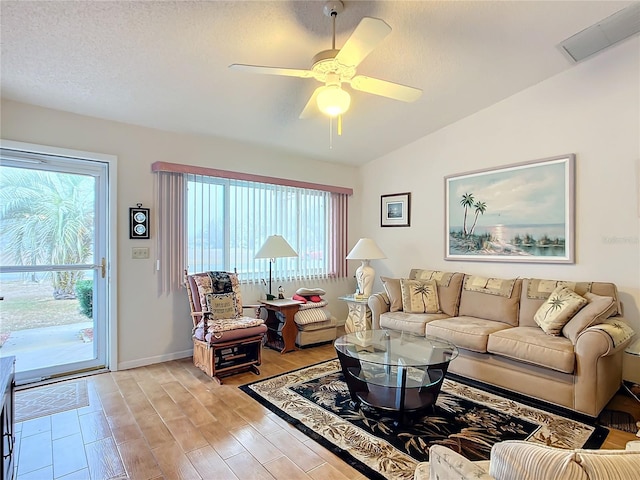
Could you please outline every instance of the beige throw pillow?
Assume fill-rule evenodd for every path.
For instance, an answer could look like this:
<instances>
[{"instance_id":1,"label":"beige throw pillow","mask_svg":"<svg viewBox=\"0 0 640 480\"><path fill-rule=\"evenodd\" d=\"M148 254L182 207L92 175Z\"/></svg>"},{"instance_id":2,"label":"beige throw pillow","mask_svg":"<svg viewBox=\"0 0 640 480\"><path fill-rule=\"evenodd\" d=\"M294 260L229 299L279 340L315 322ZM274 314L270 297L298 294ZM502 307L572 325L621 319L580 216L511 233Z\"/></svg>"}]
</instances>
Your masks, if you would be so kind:
<instances>
[{"instance_id":1,"label":"beige throw pillow","mask_svg":"<svg viewBox=\"0 0 640 480\"><path fill-rule=\"evenodd\" d=\"M403 309L401 287L400 283L400 279L385 277L381 276L380 278L383 284L383 287L389 299L390 305L390 312L400 311Z\"/></svg>"},{"instance_id":2,"label":"beige throw pillow","mask_svg":"<svg viewBox=\"0 0 640 480\"><path fill-rule=\"evenodd\" d=\"M402 305L404 313L438 313L440 310L438 298L437 287L435 280L429 280L425 281L404 279L400 279L400 283L402 295Z\"/></svg>"},{"instance_id":3,"label":"beige throw pillow","mask_svg":"<svg viewBox=\"0 0 640 480\"><path fill-rule=\"evenodd\" d=\"M565 324L583 307L587 304L587 300L566 287L560 285L550 294L548 299L543 303L534 316L534 320L542 329L546 333L550 335L559 336Z\"/></svg>"},{"instance_id":4,"label":"beige throw pillow","mask_svg":"<svg viewBox=\"0 0 640 480\"><path fill-rule=\"evenodd\" d=\"M236 304L236 297L234 293L216 294L211 293L206 295L207 306L210 313L210 319L216 320L227 319L235 319L238 315Z\"/></svg>"},{"instance_id":5,"label":"beige throw pillow","mask_svg":"<svg viewBox=\"0 0 640 480\"><path fill-rule=\"evenodd\" d=\"M601 296L588 292L583 295L589 303L577 313L562 329L562 334L569 339L575 344L578 336L584 329L592 325L600 324L615 312L617 307L616 303L612 297L608 296Z\"/></svg>"}]
</instances>

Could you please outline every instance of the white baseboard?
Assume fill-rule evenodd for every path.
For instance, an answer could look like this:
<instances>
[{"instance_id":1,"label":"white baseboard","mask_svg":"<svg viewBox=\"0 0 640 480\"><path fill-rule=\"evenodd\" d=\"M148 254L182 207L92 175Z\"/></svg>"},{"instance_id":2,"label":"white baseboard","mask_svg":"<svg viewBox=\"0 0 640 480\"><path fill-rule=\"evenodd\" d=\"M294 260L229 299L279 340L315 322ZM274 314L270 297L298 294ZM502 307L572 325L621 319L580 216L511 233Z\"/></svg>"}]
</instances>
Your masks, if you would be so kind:
<instances>
[{"instance_id":1,"label":"white baseboard","mask_svg":"<svg viewBox=\"0 0 640 480\"><path fill-rule=\"evenodd\" d=\"M193 350L192 349L184 351L172 353L150 357L129 361L119 363L117 369L120 370L125 370L164 362L169 361L176 360L184 358L193 356Z\"/></svg>"}]
</instances>

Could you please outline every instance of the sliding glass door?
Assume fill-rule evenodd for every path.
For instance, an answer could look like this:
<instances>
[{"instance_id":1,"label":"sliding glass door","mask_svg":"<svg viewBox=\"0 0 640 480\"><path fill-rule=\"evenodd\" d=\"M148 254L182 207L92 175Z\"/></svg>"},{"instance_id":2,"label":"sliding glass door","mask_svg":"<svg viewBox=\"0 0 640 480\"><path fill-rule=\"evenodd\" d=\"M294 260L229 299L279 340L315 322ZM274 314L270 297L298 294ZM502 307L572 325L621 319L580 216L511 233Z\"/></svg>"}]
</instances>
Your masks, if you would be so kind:
<instances>
[{"instance_id":1,"label":"sliding glass door","mask_svg":"<svg viewBox=\"0 0 640 480\"><path fill-rule=\"evenodd\" d=\"M23 384L105 367L107 347L108 250L107 221L108 164L103 162L1 149L0 168L0 295L4 298L0 302L0 356L16 355L16 382Z\"/></svg>"}]
</instances>

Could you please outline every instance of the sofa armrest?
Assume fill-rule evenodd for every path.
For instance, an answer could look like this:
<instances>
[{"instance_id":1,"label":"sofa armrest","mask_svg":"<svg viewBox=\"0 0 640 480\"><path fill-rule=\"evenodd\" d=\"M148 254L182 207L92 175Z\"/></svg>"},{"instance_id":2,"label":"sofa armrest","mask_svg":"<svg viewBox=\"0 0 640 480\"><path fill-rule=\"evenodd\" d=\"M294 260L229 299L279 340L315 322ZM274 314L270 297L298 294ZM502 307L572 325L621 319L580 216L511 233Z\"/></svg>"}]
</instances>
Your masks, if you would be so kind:
<instances>
[{"instance_id":1,"label":"sofa armrest","mask_svg":"<svg viewBox=\"0 0 640 480\"><path fill-rule=\"evenodd\" d=\"M372 314L372 329L380 329L380 314L390 311L390 302L388 297L385 292L373 293L375 294L370 295L367 302Z\"/></svg>"},{"instance_id":2,"label":"sofa armrest","mask_svg":"<svg viewBox=\"0 0 640 480\"><path fill-rule=\"evenodd\" d=\"M620 316L610 318L601 324L589 327L582 331L578 336L574 347L576 362L574 377L574 409L593 417L596 417L622 385L622 356L624 348L629 344L634 333Z\"/></svg>"},{"instance_id":3,"label":"sofa armrest","mask_svg":"<svg viewBox=\"0 0 640 480\"><path fill-rule=\"evenodd\" d=\"M442 445L432 445L429 450L429 480L468 479L490 480L493 479L486 466L488 462L473 462L452 450ZM421 470L420 463L416 472ZM421 478L416 476L415 479Z\"/></svg>"},{"instance_id":4,"label":"sofa armrest","mask_svg":"<svg viewBox=\"0 0 640 480\"><path fill-rule=\"evenodd\" d=\"M625 450L632 451L640 451L640 440L633 440L635 441L630 441L626 443Z\"/></svg>"},{"instance_id":5,"label":"sofa armrest","mask_svg":"<svg viewBox=\"0 0 640 480\"><path fill-rule=\"evenodd\" d=\"M618 316L614 317L611 317L603 322L584 329L578 336L578 340L585 332L597 332L606 337L609 348L605 355L611 355L625 349L635 334L633 330L622 317Z\"/></svg>"},{"instance_id":6,"label":"sofa armrest","mask_svg":"<svg viewBox=\"0 0 640 480\"><path fill-rule=\"evenodd\" d=\"M597 342L601 347L598 351L600 356L605 356L612 355L624 349L630 342L635 333L627 324L622 317L616 316L608 319L603 323L591 326L583 330L578 336L576 342L576 352L577 354L580 342L584 336L583 343L587 340L592 344L595 340L594 334L599 337Z\"/></svg>"}]
</instances>

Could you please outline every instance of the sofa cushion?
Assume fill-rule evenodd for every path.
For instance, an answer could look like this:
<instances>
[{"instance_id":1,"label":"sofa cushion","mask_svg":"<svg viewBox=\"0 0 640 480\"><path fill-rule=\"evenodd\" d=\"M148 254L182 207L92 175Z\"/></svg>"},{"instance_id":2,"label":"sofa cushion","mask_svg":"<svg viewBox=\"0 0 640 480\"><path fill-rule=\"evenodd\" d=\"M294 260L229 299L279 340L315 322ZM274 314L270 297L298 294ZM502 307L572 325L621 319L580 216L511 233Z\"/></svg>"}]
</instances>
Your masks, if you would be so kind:
<instances>
[{"instance_id":1,"label":"sofa cushion","mask_svg":"<svg viewBox=\"0 0 640 480\"><path fill-rule=\"evenodd\" d=\"M440 313L436 284L434 280L417 280L401 279L400 281L402 296L402 301L403 311L407 313Z\"/></svg>"},{"instance_id":2,"label":"sofa cushion","mask_svg":"<svg viewBox=\"0 0 640 480\"><path fill-rule=\"evenodd\" d=\"M208 322L208 327L205 333L204 321L200 321L194 330L193 336L198 340L205 341L212 343L218 343L224 341L230 341L239 338L247 337L261 334L267 331L264 320L260 319L241 316L235 319L223 320L213 320Z\"/></svg>"},{"instance_id":3,"label":"sofa cushion","mask_svg":"<svg viewBox=\"0 0 640 480\"><path fill-rule=\"evenodd\" d=\"M492 333L489 337L487 347L487 352L566 373L573 373L575 365L575 358L574 347L570 340L562 336L551 336L546 334L538 327L516 327Z\"/></svg>"},{"instance_id":4,"label":"sofa cushion","mask_svg":"<svg viewBox=\"0 0 640 480\"><path fill-rule=\"evenodd\" d=\"M624 315L622 310L622 306L620 302L617 288L615 284L608 282L593 282L591 286L591 293L602 296L611 296L614 300L616 304L616 311L612 312L610 316L616 315Z\"/></svg>"},{"instance_id":5,"label":"sofa cushion","mask_svg":"<svg viewBox=\"0 0 640 480\"><path fill-rule=\"evenodd\" d=\"M390 312L402 311L402 297L400 279L385 277L381 276L380 278L383 284L383 287L389 299L390 305Z\"/></svg>"},{"instance_id":6,"label":"sofa cushion","mask_svg":"<svg viewBox=\"0 0 640 480\"><path fill-rule=\"evenodd\" d=\"M542 329L546 333L550 335L560 335L563 327L578 311L588 303L586 299L565 286L559 286L551 293L549 297L538 310L534 316L534 320Z\"/></svg>"},{"instance_id":7,"label":"sofa cushion","mask_svg":"<svg viewBox=\"0 0 640 480\"><path fill-rule=\"evenodd\" d=\"M458 316L429 322L426 326L426 335L438 337L448 341L461 348L482 353L487 352L487 344L489 335L495 332L512 328L505 324L506 323L466 316Z\"/></svg>"},{"instance_id":8,"label":"sofa cushion","mask_svg":"<svg viewBox=\"0 0 640 480\"><path fill-rule=\"evenodd\" d=\"M609 317L616 308L616 304L613 298L608 296L600 296L588 292L583 296L589 303L579 311L562 329L562 334L569 339L575 344L578 336L584 329L592 325L602 323L605 319Z\"/></svg>"},{"instance_id":9,"label":"sofa cushion","mask_svg":"<svg viewBox=\"0 0 640 480\"><path fill-rule=\"evenodd\" d=\"M577 459L589 479L634 479L639 477L640 467L640 455L637 451L627 450L576 450Z\"/></svg>"},{"instance_id":10,"label":"sofa cushion","mask_svg":"<svg viewBox=\"0 0 640 480\"><path fill-rule=\"evenodd\" d=\"M461 296L459 311L459 315L481 318L505 323L514 326L518 326L518 308L522 283L520 279L503 280L499 279L486 279L485 287L481 287L479 277L465 275ZM500 288L486 288L495 286Z\"/></svg>"},{"instance_id":11,"label":"sofa cushion","mask_svg":"<svg viewBox=\"0 0 640 480\"><path fill-rule=\"evenodd\" d=\"M560 280L550 280L531 278L533 279L528 279L527 292L528 298L537 299L547 299L552 292L557 288L562 286L566 287L580 295L590 292L592 287L592 282L579 282Z\"/></svg>"},{"instance_id":12,"label":"sofa cushion","mask_svg":"<svg viewBox=\"0 0 640 480\"><path fill-rule=\"evenodd\" d=\"M425 335L425 325L434 320L445 318L450 318L445 314L441 313L433 314L413 314L400 311L396 312L387 312L380 315L380 327L393 330L410 332L416 335Z\"/></svg>"},{"instance_id":13,"label":"sofa cushion","mask_svg":"<svg viewBox=\"0 0 640 480\"><path fill-rule=\"evenodd\" d=\"M489 473L497 480L529 480L554 479L588 480L589 476L583 470L578 462L576 453L571 450L567 450L521 441L504 441L496 443L491 449ZM594 478L606 478L604 477L590 477Z\"/></svg>"},{"instance_id":14,"label":"sofa cushion","mask_svg":"<svg viewBox=\"0 0 640 480\"><path fill-rule=\"evenodd\" d=\"M460 302L460 294L464 277L463 273L455 272L447 272L430 270L416 269L412 269L409 275L409 279L424 280L436 280L440 308L442 312L452 317L457 316Z\"/></svg>"},{"instance_id":15,"label":"sofa cushion","mask_svg":"<svg viewBox=\"0 0 640 480\"><path fill-rule=\"evenodd\" d=\"M609 315L622 314L618 298L617 288L614 283L598 282L575 282L529 278L523 280L522 293L520 303L519 326L536 326L534 319L534 315L555 288L560 285L567 286L580 295L584 296L588 292L602 296L609 296L613 298L617 309Z\"/></svg>"}]
</instances>

